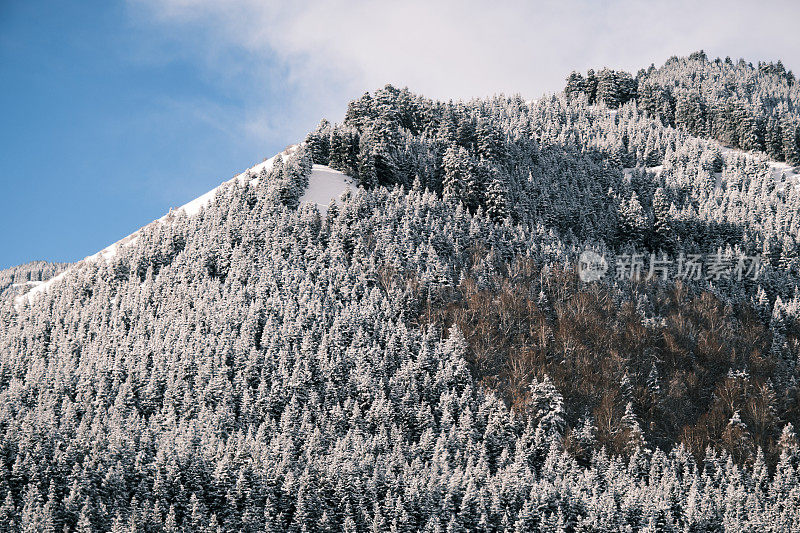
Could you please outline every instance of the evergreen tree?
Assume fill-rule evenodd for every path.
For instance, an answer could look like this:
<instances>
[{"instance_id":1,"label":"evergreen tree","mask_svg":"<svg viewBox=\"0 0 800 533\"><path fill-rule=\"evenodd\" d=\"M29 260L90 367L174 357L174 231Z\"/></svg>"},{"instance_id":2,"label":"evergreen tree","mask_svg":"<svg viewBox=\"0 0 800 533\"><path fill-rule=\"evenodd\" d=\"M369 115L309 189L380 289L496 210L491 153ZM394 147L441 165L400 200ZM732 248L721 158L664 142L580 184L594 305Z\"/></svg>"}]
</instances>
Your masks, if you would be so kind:
<instances>
[{"instance_id":1,"label":"evergreen tree","mask_svg":"<svg viewBox=\"0 0 800 533\"><path fill-rule=\"evenodd\" d=\"M597 100L598 85L599 81L593 69L588 69L585 86L585 92L588 98L589 104L594 104Z\"/></svg>"},{"instance_id":2,"label":"evergreen tree","mask_svg":"<svg viewBox=\"0 0 800 533\"><path fill-rule=\"evenodd\" d=\"M586 87L584 78L579 72L574 71L571 72L566 81L565 93L568 97L573 98L577 97L579 95L585 94Z\"/></svg>"},{"instance_id":3,"label":"evergreen tree","mask_svg":"<svg viewBox=\"0 0 800 533\"><path fill-rule=\"evenodd\" d=\"M618 236L619 242L632 244L634 247L641 246L644 237L648 230L648 221L643 208L636 193L632 192L629 198L620 202L618 210L618 217L619 221Z\"/></svg>"},{"instance_id":4,"label":"evergreen tree","mask_svg":"<svg viewBox=\"0 0 800 533\"><path fill-rule=\"evenodd\" d=\"M553 384L549 377L546 374L541 381L535 378L532 382L530 388L530 411L533 420L537 422L537 430L541 430L549 438L560 438L563 434L565 427L563 398Z\"/></svg>"},{"instance_id":5,"label":"evergreen tree","mask_svg":"<svg viewBox=\"0 0 800 533\"><path fill-rule=\"evenodd\" d=\"M663 187L658 187L654 193L652 202L653 210L653 228L651 245L651 249L655 251L662 250L669 252L673 251L676 245L674 223L671 208L671 204Z\"/></svg>"}]
</instances>

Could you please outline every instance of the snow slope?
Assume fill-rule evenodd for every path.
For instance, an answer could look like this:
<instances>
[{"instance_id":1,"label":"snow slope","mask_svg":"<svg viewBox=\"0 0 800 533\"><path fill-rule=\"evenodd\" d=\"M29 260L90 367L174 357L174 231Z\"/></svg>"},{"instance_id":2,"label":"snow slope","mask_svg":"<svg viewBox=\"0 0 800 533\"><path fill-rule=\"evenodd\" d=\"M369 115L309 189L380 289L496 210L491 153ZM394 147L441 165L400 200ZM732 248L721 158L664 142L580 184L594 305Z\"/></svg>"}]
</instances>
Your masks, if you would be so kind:
<instances>
[{"instance_id":1,"label":"snow slope","mask_svg":"<svg viewBox=\"0 0 800 533\"><path fill-rule=\"evenodd\" d=\"M722 153L737 153L760 159L766 161L769 166L776 185L780 186L784 186L792 184L796 187L800 189L800 166L793 167L784 162L778 162L768 159L764 153L748 152L738 149L726 146L712 139L705 139L705 141L712 145L717 145ZM624 178L629 181L632 175L634 168L624 168L623 171ZM663 167L661 165L654 167L647 167L646 170L658 174L662 171ZM717 189L722 186L722 173L715 173ZM609 115L616 116L618 110L608 110Z\"/></svg>"},{"instance_id":2,"label":"snow slope","mask_svg":"<svg viewBox=\"0 0 800 533\"><path fill-rule=\"evenodd\" d=\"M217 187L193 200L171 211L166 215L96 253L85 258L60 274L47 281L34 286L27 292L15 298L14 304L18 311L36 296L46 291L53 285L84 264L108 260L115 256L120 249L136 242L144 228L154 224L169 224L180 211L191 217L199 213L201 209L210 205L221 187L236 180L242 182L249 177L251 185L256 182L261 171L270 169L278 155L285 156L291 155L299 145L292 145L279 154L252 167ZM331 200L337 199L348 189L356 190L356 184L351 178L340 172L323 165L314 164L309 180L309 186L301 197L299 202L315 204L322 212L326 211Z\"/></svg>"},{"instance_id":3,"label":"snow slope","mask_svg":"<svg viewBox=\"0 0 800 533\"><path fill-rule=\"evenodd\" d=\"M663 169L663 165L659 165L652 167L646 167L642 166L638 167L627 167L623 168L623 176L625 180L629 182L632 178L634 171L644 171L660 175Z\"/></svg>"},{"instance_id":4,"label":"snow slope","mask_svg":"<svg viewBox=\"0 0 800 533\"><path fill-rule=\"evenodd\" d=\"M331 199L338 199L347 189L356 190L356 185L353 179L339 171L335 170L323 165L314 164L311 175L310 174L308 187L300 199L300 204L307 203L315 204L321 212L326 212Z\"/></svg>"},{"instance_id":5,"label":"snow slope","mask_svg":"<svg viewBox=\"0 0 800 533\"><path fill-rule=\"evenodd\" d=\"M800 189L800 167L792 167L788 164L784 162L776 162L768 159L761 154L746 152L736 149L728 148L720 145L722 153L728 153L735 152L766 161L769 166L771 173L776 184L781 188L791 184ZM645 170L659 175L663 169L663 165L652 167L638 167L638 170ZM629 182L636 167L627 167L623 169L623 176ZM722 172L714 172L715 182L715 187L719 189L722 185Z\"/></svg>"},{"instance_id":6,"label":"snow slope","mask_svg":"<svg viewBox=\"0 0 800 533\"><path fill-rule=\"evenodd\" d=\"M794 184L795 187L800 187L800 166L796 167L791 167L788 163L769 161L769 165L774 179L777 184Z\"/></svg>"},{"instance_id":7,"label":"snow slope","mask_svg":"<svg viewBox=\"0 0 800 533\"><path fill-rule=\"evenodd\" d=\"M14 283L10 286L13 287L18 287L33 286L37 286L46 282L40 281L24 281L26 282Z\"/></svg>"}]
</instances>

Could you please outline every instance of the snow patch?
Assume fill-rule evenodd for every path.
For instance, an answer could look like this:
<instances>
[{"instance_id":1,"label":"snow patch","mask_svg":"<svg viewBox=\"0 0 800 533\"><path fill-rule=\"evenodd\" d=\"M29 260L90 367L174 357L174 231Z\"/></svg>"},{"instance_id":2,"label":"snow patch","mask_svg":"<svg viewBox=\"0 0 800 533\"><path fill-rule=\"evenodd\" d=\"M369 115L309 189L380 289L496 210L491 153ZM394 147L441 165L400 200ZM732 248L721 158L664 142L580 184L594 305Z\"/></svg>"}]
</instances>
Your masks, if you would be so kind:
<instances>
[{"instance_id":1,"label":"snow patch","mask_svg":"<svg viewBox=\"0 0 800 533\"><path fill-rule=\"evenodd\" d=\"M322 213L326 212L331 200L337 200L347 189L356 190L356 185L353 179L341 172L324 165L314 164L309 179L309 184L305 192L300 198L300 204L315 204Z\"/></svg>"},{"instance_id":2,"label":"snow patch","mask_svg":"<svg viewBox=\"0 0 800 533\"><path fill-rule=\"evenodd\" d=\"M794 167L785 162L779 162L771 160L762 152L745 151L740 149L732 148L718 143L721 152L725 154L733 153L746 156L752 157L767 163L775 183L779 189L785 188L785 186L793 184L795 187L800 188L800 166Z\"/></svg>"},{"instance_id":3,"label":"snow patch","mask_svg":"<svg viewBox=\"0 0 800 533\"><path fill-rule=\"evenodd\" d=\"M10 286L13 287L20 287L33 286L37 286L46 282L40 281L24 281L26 282L14 283Z\"/></svg>"},{"instance_id":4,"label":"snow patch","mask_svg":"<svg viewBox=\"0 0 800 533\"><path fill-rule=\"evenodd\" d=\"M793 167L788 164L789 163L769 161L770 168L773 178L777 184L785 185L794 184L795 187L800 188L800 166Z\"/></svg>"},{"instance_id":5,"label":"snow patch","mask_svg":"<svg viewBox=\"0 0 800 533\"><path fill-rule=\"evenodd\" d=\"M232 178L197 198L171 211L166 215L96 253L85 258L63 272L47 281L36 285L30 290L14 299L14 305L18 312L26 303L30 303L33 297L45 292L53 285L61 280L73 270L86 264L109 260L115 256L121 248L131 245L137 241L143 229L153 224L163 224L172 222L177 214L182 212L191 217L199 213L201 209L211 204L220 188L236 181L242 182L249 178L251 183L257 182L257 176L264 170L269 171L278 156L286 157L295 152L300 145L292 145L282 152L238 174Z\"/></svg>"},{"instance_id":6,"label":"snow patch","mask_svg":"<svg viewBox=\"0 0 800 533\"><path fill-rule=\"evenodd\" d=\"M651 167L629 167L623 168L623 177L626 181L630 182L632 178L634 171L638 171L640 172L645 171L651 173L655 173L656 175L660 175L663 169L663 165L658 165Z\"/></svg>"}]
</instances>

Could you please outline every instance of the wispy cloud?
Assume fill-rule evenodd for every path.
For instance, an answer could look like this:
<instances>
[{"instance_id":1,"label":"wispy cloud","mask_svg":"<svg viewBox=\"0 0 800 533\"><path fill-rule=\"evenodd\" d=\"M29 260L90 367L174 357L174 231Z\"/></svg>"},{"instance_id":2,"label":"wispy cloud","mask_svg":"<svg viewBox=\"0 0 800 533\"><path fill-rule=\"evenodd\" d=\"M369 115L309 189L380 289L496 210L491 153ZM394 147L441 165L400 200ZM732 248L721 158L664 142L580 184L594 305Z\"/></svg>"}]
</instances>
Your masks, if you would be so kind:
<instances>
[{"instance_id":1,"label":"wispy cloud","mask_svg":"<svg viewBox=\"0 0 800 533\"><path fill-rule=\"evenodd\" d=\"M729 55L753 60L782 58L788 67L800 68L800 41L795 22L800 19L800 5L792 1L757 2L732 0L655 2L638 0L618 1L512 1L488 2L468 0L381 2L361 0L308 1L303 4L252 0L131 0L141 15L167 29L182 28L196 37L210 68L225 72L243 68L251 68L253 77L264 79L263 65L271 65L270 84L280 84L287 99L284 105L295 106L301 115L340 117L347 99L390 82L436 98L466 98L503 92L535 96L560 89L569 70L608 65L633 70L702 48L712 55ZM226 61L228 50L243 50L250 62L245 66ZM275 80L274 64L280 64L279 80Z\"/></svg>"}]
</instances>

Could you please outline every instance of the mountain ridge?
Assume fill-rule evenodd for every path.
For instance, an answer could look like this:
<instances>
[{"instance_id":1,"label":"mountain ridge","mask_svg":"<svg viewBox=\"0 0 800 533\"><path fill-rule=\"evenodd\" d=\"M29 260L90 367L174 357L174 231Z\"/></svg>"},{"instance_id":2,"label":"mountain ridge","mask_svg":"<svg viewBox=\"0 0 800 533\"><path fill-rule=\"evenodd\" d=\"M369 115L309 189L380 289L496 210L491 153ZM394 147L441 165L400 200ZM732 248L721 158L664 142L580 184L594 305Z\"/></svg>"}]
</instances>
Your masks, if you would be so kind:
<instances>
[{"instance_id":1,"label":"mountain ridge","mask_svg":"<svg viewBox=\"0 0 800 533\"><path fill-rule=\"evenodd\" d=\"M296 144L288 147L278 154L247 169L200 196L179 207L170 209L169 213L159 218L101 250L73 264L72 268L78 268L83 264L107 260L116 255L119 248L133 244L144 229L152 225L170 223L179 214L194 216L202 209L211 204L222 187L235 183L242 183L246 181L251 185L256 185L260 175L270 170L276 158L288 156L295 152L300 145ZM345 176L340 172L323 165L315 165L310 178L314 183L309 185L300 199L300 203L313 203L324 211L331 200L336 198L347 189L356 185L349 178L339 179L338 176ZM15 308L18 310L32 298L45 291L69 274L70 270L68 269L45 281L31 285L30 289L14 297Z\"/></svg>"}]
</instances>

